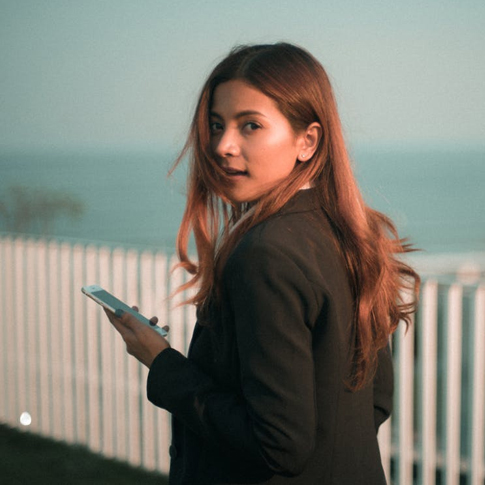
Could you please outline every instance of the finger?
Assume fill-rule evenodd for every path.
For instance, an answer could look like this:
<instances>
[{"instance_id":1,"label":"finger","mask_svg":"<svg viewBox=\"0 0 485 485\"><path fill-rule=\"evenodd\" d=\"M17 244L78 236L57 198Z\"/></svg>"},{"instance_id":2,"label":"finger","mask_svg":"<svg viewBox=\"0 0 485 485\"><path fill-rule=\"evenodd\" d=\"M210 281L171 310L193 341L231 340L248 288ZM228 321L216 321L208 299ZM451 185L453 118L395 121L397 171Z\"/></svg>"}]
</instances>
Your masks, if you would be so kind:
<instances>
[{"instance_id":1,"label":"finger","mask_svg":"<svg viewBox=\"0 0 485 485\"><path fill-rule=\"evenodd\" d=\"M154 316L150 318L150 324L153 326L157 324L159 320L158 321L158 317Z\"/></svg>"},{"instance_id":2,"label":"finger","mask_svg":"<svg viewBox=\"0 0 485 485\"><path fill-rule=\"evenodd\" d=\"M116 309L114 313L115 316L119 319L121 319L125 312L124 311L120 309Z\"/></svg>"},{"instance_id":3,"label":"finger","mask_svg":"<svg viewBox=\"0 0 485 485\"><path fill-rule=\"evenodd\" d=\"M120 311L119 321L127 327L133 327L139 325L140 323L136 317L130 313L128 312L122 312Z\"/></svg>"},{"instance_id":4,"label":"finger","mask_svg":"<svg viewBox=\"0 0 485 485\"><path fill-rule=\"evenodd\" d=\"M103 308L103 310L110 321L112 324L113 322L113 320L117 319L116 315L112 312L109 310L105 308Z\"/></svg>"},{"instance_id":5,"label":"finger","mask_svg":"<svg viewBox=\"0 0 485 485\"><path fill-rule=\"evenodd\" d=\"M162 327L164 331L165 330L167 332L169 332L170 328L168 325L166 325Z\"/></svg>"},{"instance_id":6,"label":"finger","mask_svg":"<svg viewBox=\"0 0 485 485\"><path fill-rule=\"evenodd\" d=\"M123 324L126 327L131 327L132 324L133 326L133 320L135 319L136 320L134 316L132 316L129 312L125 312L121 309L117 309L114 314L116 319L117 318L119 323Z\"/></svg>"},{"instance_id":7,"label":"finger","mask_svg":"<svg viewBox=\"0 0 485 485\"><path fill-rule=\"evenodd\" d=\"M126 334L127 330L127 326L122 322L120 318L119 318L112 312L106 309L104 309L105 312L108 318L111 323L115 328L122 336L124 338Z\"/></svg>"},{"instance_id":8,"label":"finger","mask_svg":"<svg viewBox=\"0 0 485 485\"><path fill-rule=\"evenodd\" d=\"M123 336L126 334L127 330L126 326L122 324L120 320L116 318L112 318L111 323L119 333Z\"/></svg>"},{"instance_id":9,"label":"finger","mask_svg":"<svg viewBox=\"0 0 485 485\"><path fill-rule=\"evenodd\" d=\"M132 305L132 309L136 311L137 313L139 310L138 306L134 305L133 307Z\"/></svg>"},{"instance_id":10,"label":"finger","mask_svg":"<svg viewBox=\"0 0 485 485\"><path fill-rule=\"evenodd\" d=\"M124 313L122 310L118 309L114 312L103 307L103 310L111 322L113 319L120 320Z\"/></svg>"}]
</instances>

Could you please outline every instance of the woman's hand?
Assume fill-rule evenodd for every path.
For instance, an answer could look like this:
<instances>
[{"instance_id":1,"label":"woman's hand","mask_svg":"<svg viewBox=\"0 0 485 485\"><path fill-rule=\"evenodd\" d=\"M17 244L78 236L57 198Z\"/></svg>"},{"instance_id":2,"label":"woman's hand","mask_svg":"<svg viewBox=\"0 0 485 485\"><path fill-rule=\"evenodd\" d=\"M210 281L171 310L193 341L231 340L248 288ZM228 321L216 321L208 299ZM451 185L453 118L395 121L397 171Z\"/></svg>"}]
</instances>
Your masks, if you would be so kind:
<instances>
[{"instance_id":1,"label":"woman's hand","mask_svg":"<svg viewBox=\"0 0 485 485\"><path fill-rule=\"evenodd\" d=\"M157 332L139 321L132 315L126 312L120 317L105 309L106 316L121 335L126 344L127 352L135 357L143 364L149 368L157 355L162 351L170 347L169 342ZM155 325L158 321L157 317L153 317L149 320ZM169 327L165 325L164 329L168 331ZM132 308L138 311L137 307Z\"/></svg>"}]
</instances>

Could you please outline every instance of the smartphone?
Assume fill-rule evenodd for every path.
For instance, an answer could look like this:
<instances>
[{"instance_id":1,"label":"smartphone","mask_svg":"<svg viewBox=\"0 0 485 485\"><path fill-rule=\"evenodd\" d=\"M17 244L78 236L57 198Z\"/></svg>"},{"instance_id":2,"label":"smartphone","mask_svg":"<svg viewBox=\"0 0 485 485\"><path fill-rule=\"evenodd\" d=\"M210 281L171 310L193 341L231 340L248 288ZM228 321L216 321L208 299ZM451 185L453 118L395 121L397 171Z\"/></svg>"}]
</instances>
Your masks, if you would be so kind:
<instances>
[{"instance_id":1,"label":"smartphone","mask_svg":"<svg viewBox=\"0 0 485 485\"><path fill-rule=\"evenodd\" d=\"M129 313L136 317L140 322L148 326L156 331L165 338L168 334L165 330L157 325L153 325L148 319L108 292L98 285L91 285L89 286L84 286L80 289L84 294L92 299L103 307L114 313L119 309Z\"/></svg>"}]
</instances>

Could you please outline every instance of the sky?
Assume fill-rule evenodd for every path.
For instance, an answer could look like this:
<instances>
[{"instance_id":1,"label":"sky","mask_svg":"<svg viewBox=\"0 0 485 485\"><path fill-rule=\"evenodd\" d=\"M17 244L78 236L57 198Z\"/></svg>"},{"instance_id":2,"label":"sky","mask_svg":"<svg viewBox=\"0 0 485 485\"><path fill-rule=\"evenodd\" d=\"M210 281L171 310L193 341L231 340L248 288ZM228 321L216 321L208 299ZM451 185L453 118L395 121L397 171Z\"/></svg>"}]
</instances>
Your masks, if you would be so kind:
<instances>
[{"instance_id":1,"label":"sky","mask_svg":"<svg viewBox=\"0 0 485 485\"><path fill-rule=\"evenodd\" d=\"M329 74L336 94L347 139L351 144L410 145L485 145L485 4L484 0L328 1L247 0L243 2L228 0L0 0L0 150L19 149L178 149L183 144L198 93L205 78L216 63L236 44L287 41L304 46L321 61Z\"/></svg>"}]
</instances>

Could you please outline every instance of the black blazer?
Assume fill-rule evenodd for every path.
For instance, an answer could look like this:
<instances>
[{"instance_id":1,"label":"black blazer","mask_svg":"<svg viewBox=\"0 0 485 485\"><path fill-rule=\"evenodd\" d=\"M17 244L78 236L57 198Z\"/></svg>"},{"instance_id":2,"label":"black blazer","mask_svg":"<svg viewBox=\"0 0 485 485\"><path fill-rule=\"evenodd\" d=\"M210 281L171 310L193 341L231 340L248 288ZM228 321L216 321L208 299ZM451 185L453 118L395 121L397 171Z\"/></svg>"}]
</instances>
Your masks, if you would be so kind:
<instances>
[{"instance_id":1,"label":"black blazer","mask_svg":"<svg viewBox=\"0 0 485 485\"><path fill-rule=\"evenodd\" d=\"M199 316L187 358L172 348L161 352L152 364L148 377L147 390L149 400L173 414L170 484L237 484L372 485L385 483L377 439L377 428L391 413L393 384L392 362L388 350L382 351L374 384L359 392L349 392L344 384L349 372L352 313L352 298L343 262L336 248L331 228L316 200L314 189L300 191L280 212L254 227L246 234L230 256L223 272L223 296L220 302L211 305L207 322L201 322Z\"/></svg>"}]
</instances>

